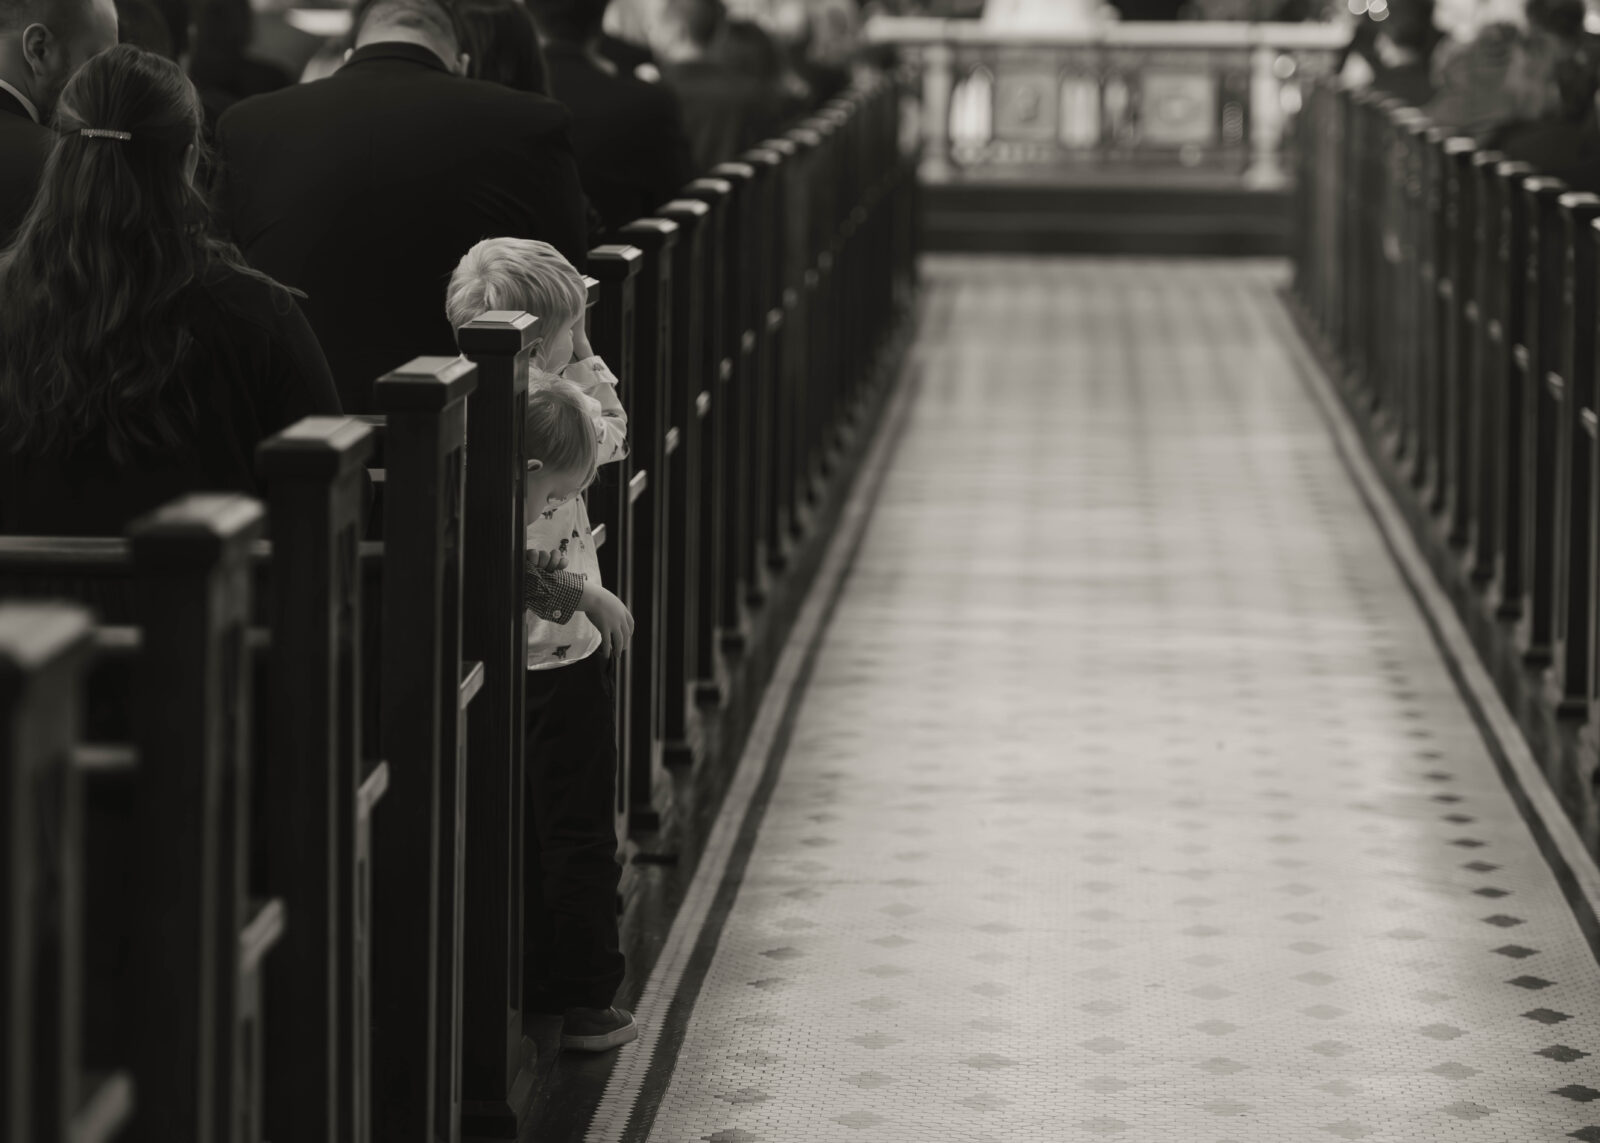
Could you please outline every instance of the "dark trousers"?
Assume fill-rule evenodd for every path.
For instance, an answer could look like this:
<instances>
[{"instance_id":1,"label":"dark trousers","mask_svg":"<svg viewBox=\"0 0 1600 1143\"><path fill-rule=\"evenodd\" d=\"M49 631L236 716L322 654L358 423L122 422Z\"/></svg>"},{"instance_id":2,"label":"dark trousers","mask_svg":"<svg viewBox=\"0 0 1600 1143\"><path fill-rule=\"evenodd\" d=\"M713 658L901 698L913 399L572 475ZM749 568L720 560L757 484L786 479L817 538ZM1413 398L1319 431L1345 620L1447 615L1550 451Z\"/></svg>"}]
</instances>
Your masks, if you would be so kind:
<instances>
[{"instance_id":1,"label":"dark trousers","mask_svg":"<svg viewBox=\"0 0 1600 1143\"><path fill-rule=\"evenodd\" d=\"M615 819L617 765L614 665L600 650L569 666L526 672L525 761L528 833L525 839L525 1010L556 1014L570 1007L608 1008L624 976L625 960L620 950L616 898L620 877Z\"/></svg>"}]
</instances>

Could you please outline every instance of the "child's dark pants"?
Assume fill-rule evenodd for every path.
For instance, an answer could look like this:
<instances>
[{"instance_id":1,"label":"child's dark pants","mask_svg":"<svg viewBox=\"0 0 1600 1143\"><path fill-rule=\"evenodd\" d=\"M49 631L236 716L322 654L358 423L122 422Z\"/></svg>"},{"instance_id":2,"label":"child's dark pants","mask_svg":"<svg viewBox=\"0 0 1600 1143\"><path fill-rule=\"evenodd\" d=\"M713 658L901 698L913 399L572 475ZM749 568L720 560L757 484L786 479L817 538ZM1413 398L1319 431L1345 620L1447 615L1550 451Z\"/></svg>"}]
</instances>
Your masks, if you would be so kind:
<instances>
[{"instance_id":1,"label":"child's dark pants","mask_svg":"<svg viewBox=\"0 0 1600 1143\"><path fill-rule=\"evenodd\" d=\"M599 650L569 666L526 672L526 762L527 832L525 840L525 1010L556 1014L570 1007L603 1008L610 1006L624 975L625 960L619 949L616 898L620 877L614 819L617 761L613 663Z\"/></svg>"}]
</instances>

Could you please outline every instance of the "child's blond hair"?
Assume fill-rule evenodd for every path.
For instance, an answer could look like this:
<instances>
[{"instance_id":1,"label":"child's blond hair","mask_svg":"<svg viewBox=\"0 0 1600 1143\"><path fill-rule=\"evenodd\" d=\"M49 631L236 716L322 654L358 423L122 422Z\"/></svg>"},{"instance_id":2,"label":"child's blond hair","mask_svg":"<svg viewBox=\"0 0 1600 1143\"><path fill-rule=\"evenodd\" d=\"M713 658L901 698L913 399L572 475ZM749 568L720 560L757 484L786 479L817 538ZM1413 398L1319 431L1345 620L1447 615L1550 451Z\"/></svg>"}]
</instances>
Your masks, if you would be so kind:
<instances>
[{"instance_id":1,"label":"child's blond hair","mask_svg":"<svg viewBox=\"0 0 1600 1143\"><path fill-rule=\"evenodd\" d=\"M575 383L543 374L529 388L525 417L525 453L530 460L537 459L548 469L561 472L584 472L584 487L593 480L597 467L598 442L592 407L594 403Z\"/></svg>"},{"instance_id":2,"label":"child's blond hair","mask_svg":"<svg viewBox=\"0 0 1600 1143\"><path fill-rule=\"evenodd\" d=\"M544 241L513 238L492 238L479 241L463 257L452 274L447 290L446 315L455 331L487 311L526 311L539 319L539 330L546 336L581 317L587 305L587 290L583 277L559 251Z\"/></svg>"}]
</instances>

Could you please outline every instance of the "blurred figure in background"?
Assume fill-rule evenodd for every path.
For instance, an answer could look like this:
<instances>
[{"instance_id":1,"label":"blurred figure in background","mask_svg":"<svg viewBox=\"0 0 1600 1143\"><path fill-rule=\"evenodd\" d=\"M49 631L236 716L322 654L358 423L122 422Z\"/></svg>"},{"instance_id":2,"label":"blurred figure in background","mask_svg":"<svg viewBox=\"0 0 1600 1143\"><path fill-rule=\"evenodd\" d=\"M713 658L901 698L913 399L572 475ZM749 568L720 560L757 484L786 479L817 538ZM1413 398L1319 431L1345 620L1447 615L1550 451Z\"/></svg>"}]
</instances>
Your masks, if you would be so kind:
<instances>
[{"instance_id":1,"label":"blurred figure in background","mask_svg":"<svg viewBox=\"0 0 1600 1143\"><path fill-rule=\"evenodd\" d=\"M213 138L216 123L221 114L240 100L286 87L293 83L293 77L279 65L254 57L249 51L252 42L254 17L248 0L206 0L198 13L193 32L193 53L188 66L189 75L199 92L205 112L206 138Z\"/></svg>"},{"instance_id":2,"label":"blurred figure in background","mask_svg":"<svg viewBox=\"0 0 1600 1143\"><path fill-rule=\"evenodd\" d=\"M55 136L48 126L59 95L72 75L86 60L118 43L118 18L112 0L0 0L0 245L8 243L35 196Z\"/></svg>"},{"instance_id":3,"label":"blurred figure in background","mask_svg":"<svg viewBox=\"0 0 1600 1143\"><path fill-rule=\"evenodd\" d=\"M732 158L776 132L783 124L783 95L775 77L754 77L738 73L719 57L729 22L723 0L666 0L657 56L665 83L680 99L696 171L703 171Z\"/></svg>"},{"instance_id":4,"label":"blurred figure in background","mask_svg":"<svg viewBox=\"0 0 1600 1143\"><path fill-rule=\"evenodd\" d=\"M468 56L468 77L499 84L513 89L547 96L551 94L549 70L532 14L522 0L455 0L454 13L464 52Z\"/></svg>"},{"instance_id":5,"label":"blurred figure in background","mask_svg":"<svg viewBox=\"0 0 1600 1143\"><path fill-rule=\"evenodd\" d=\"M1435 8L1433 0L1392 0L1385 19L1380 22L1368 16L1359 21L1352 39L1337 62L1338 70L1359 85L1369 85L1376 91L1402 99L1409 106L1422 107L1434 97L1432 70L1435 50L1444 36L1434 24Z\"/></svg>"},{"instance_id":6,"label":"blurred figure in background","mask_svg":"<svg viewBox=\"0 0 1600 1143\"><path fill-rule=\"evenodd\" d=\"M163 12L150 0L115 0L118 24L118 42L135 46L177 63L179 57L173 41L172 31Z\"/></svg>"},{"instance_id":7,"label":"blurred figure in background","mask_svg":"<svg viewBox=\"0 0 1600 1143\"><path fill-rule=\"evenodd\" d=\"M608 0L528 0L548 61L551 95L573 112L572 137L581 182L606 231L646 215L670 198L696 174L678 102L671 91L638 79L601 54L602 24Z\"/></svg>"},{"instance_id":8,"label":"blurred figure in background","mask_svg":"<svg viewBox=\"0 0 1600 1143\"><path fill-rule=\"evenodd\" d=\"M779 43L758 24L748 20L730 20L716 51L716 58L733 72L759 82L771 83L777 91L779 120L786 123L815 105L814 89L791 65Z\"/></svg>"},{"instance_id":9,"label":"blurred figure in background","mask_svg":"<svg viewBox=\"0 0 1600 1143\"><path fill-rule=\"evenodd\" d=\"M1600 83L1594 42L1583 33L1584 6L1576 0L1529 0L1529 32L1515 51L1504 94L1507 118L1479 136L1479 143L1534 166L1540 173L1563 179L1576 190L1600 191L1600 128L1597 124L1595 99Z\"/></svg>"}]
</instances>

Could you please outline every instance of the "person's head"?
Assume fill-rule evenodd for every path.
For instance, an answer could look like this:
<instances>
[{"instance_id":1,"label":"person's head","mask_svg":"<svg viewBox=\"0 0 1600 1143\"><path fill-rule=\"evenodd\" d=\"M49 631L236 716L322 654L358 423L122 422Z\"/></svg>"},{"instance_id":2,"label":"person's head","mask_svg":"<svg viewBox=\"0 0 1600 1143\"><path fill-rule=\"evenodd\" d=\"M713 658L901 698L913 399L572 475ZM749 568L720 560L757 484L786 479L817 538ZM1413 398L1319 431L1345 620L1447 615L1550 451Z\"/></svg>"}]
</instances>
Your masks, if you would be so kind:
<instances>
[{"instance_id":1,"label":"person's head","mask_svg":"<svg viewBox=\"0 0 1600 1143\"><path fill-rule=\"evenodd\" d=\"M705 56L724 32L728 21L728 14L723 0L664 0L658 34L651 44L657 55L665 59Z\"/></svg>"},{"instance_id":2,"label":"person's head","mask_svg":"<svg viewBox=\"0 0 1600 1143\"><path fill-rule=\"evenodd\" d=\"M772 80L785 72L789 65L776 41L759 24L745 20L730 20L722 37L716 46L714 54L717 60L732 71L763 80Z\"/></svg>"},{"instance_id":3,"label":"person's head","mask_svg":"<svg viewBox=\"0 0 1600 1143\"><path fill-rule=\"evenodd\" d=\"M446 316L455 330L487 311L522 311L537 317L542 341L531 363L538 369L555 373L571 361L574 328L587 306L587 290L582 276L551 244L533 239L497 238L480 241L465 254L452 274L447 291Z\"/></svg>"},{"instance_id":4,"label":"person's head","mask_svg":"<svg viewBox=\"0 0 1600 1143\"><path fill-rule=\"evenodd\" d=\"M530 10L519 0L457 0L453 10L468 62L468 76L518 90L549 95L547 69Z\"/></svg>"},{"instance_id":5,"label":"person's head","mask_svg":"<svg viewBox=\"0 0 1600 1143\"><path fill-rule=\"evenodd\" d=\"M18 89L35 105L42 119L49 120L58 97L71 75L94 55L118 43L118 20L114 0L0 0L0 77Z\"/></svg>"},{"instance_id":6,"label":"person's head","mask_svg":"<svg viewBox=\"0 0 1600 1143\"><path fill-rule=\"evenodd\" d=\"M530 388L526 402L524 433L526 460L524 513L528 522L580 494L595 479L598 451L595 411L597 403L571 382L543 375Z\"/></svg>"},{"instance_id":7,"label":"person's head","mask_svg":"<svg viewBox=\"0 0 1600 1143\"><path fill-rule=\"evenodd\" d=\"M434 53L453 74L466 75L470 70L470 60L464 55L460 32L455 23L452 10L441 0L362 0L353 14L351 37L352 47L358 49L372 44L401 42L417 45Z\"/></svg>"},{"instance_id":8,"label":"person's head","mask_svg":"<svg viewBox=\"0 0 1600 1143\"><path fill-rule=\"evenodd\" d=\"M603 22L611 0L527 0L527 5L537 25L540 36L548 42L587 46L597 43L601 39Z\"/></svg>"},{"instance_id":9,"label":"person's head","mask_svg":"<svg viewBox=\"0 0 1600 1143\"><path fill-rule=\"evenodd\" d=\"M163 12L150 0L116 0L119 42L136 46L173 60L178 59L170 27Z\"/></svg>"},{"instance_id":10,"label":"person's head","mask_svg":"<svg viewBox=\"0 0 1600 1143\"><path fill-rule=\"evenodd\" d=\"M26 450L102 436L113 458L126 458L144 447L174 444L181 436L185 397L168 392L167 384L193 341L180 304L208 268L221 262L257 278L232 247L214 237L210 212L193 179L199 156L202 111L195 88L174 62L130 45L118 45L91 59L69 80L56 105L57 136L45 166L39 190L11 245L0 257L0 421L7 444Z\"/></svg>"}]
</instances>

